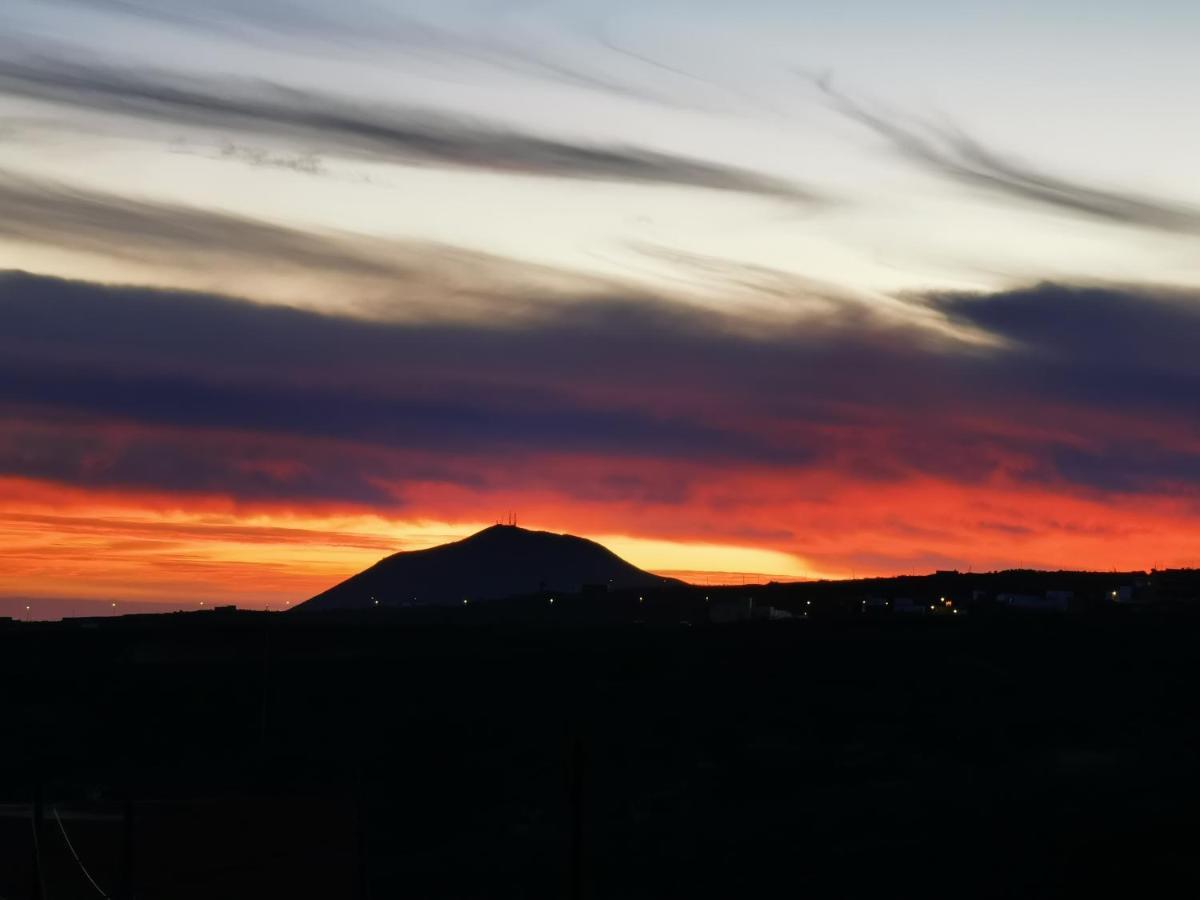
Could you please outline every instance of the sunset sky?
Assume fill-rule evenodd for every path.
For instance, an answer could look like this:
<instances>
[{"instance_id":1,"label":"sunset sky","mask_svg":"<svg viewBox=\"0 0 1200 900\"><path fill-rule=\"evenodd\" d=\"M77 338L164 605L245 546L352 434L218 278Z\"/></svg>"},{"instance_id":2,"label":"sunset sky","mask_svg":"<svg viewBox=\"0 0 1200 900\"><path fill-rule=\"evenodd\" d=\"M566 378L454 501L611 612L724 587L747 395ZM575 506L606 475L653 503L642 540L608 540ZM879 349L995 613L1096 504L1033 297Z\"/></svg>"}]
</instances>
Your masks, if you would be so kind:
<instances>
[{"instance_id":1,"label":"sunset sky","mask_svg":"<svg viewBox=\"0 0 1200 900\"><path fill-rule=\"evenodd\" d=\"M1200 565L1200 5L1182 0L934 0L813 3L796 0L440 0L6 0L0 7L0 615L39 604L280 605L305 599L389 553L458 538L515 512L521 525L593 536L639 566L704 582L1027 567L1136 568Z\"/></svg>"}]
</instances>

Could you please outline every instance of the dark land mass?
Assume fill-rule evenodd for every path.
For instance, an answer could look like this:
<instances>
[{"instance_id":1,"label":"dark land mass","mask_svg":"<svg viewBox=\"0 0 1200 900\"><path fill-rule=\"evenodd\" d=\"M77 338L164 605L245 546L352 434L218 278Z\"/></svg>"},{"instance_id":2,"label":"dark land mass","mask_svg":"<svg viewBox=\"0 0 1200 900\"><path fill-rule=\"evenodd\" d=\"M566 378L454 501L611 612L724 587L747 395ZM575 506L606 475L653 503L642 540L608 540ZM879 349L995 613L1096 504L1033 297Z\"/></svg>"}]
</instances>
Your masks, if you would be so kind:
<instances>
[{"instance_id":1,"label":"dark land mass","mask_svg":"<svg viewBox=\"0 0 1200 900\"><path fill-rule=\"evenodd\" d=\"M1198 890L1200 720L1200 575L1194 572L1108 573L1009 572L715 589L675 585L525 596L458 606L278 614L231 611L0 625L4 726L0 749L0 897L33 897L33 834L37 835L46 898L97 897L63 839L109 896L146 898L417 898L930 897L1189 896Z\"/></svg>"},{"instance_id":2,"label":"dark land mass","mask_svg":"<svg viewBox=\"0 0 1200 900\"><path fill-rule=\"evenodd\" d=\"M538 591L577 592L586 584L615 589L647 588L680 583L640 570L599 544L577 536L522 529L514 525L495 525L462 540L428 549L396 553L297 607L309 610L367 609L374 606L397 607L461 604L465 601L498 599Z\"/></svg>"}]
</instances>

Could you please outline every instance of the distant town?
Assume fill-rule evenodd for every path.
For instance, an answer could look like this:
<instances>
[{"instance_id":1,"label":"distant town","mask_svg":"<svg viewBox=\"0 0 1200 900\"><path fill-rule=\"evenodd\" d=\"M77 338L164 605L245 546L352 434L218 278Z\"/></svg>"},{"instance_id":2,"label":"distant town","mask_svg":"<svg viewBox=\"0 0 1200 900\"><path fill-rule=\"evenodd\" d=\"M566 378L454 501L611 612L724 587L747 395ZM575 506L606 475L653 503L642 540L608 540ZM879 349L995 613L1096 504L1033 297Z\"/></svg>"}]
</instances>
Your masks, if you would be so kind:
<instances>
[{"instance_id":1,"label":"distant town","mask_svg":"<svg viewBox=\"0 0 1200 900\"><path fill-rule=\"evenodd\" d=\"M118 620L162 625L216 619L275 617L282 614L295 621L390 621L398 623L463 625L497 623L552 625L627 624L727 625L745 622L775 622L817 619L915 619L1035 615L1072 616L1200 612L1200 569L1166 569L1102 573L1094 572L1015 570L973 574L947 569L927 575L833 581L787 582L729 586L697 586L664 579L660 586L621 588L601 583L580 584L576 589L546 589L499 598L462 597L458 603L425 603L420 596L368 596L361 608L328 610L297 608L269 611L240 609L234 604L211 604L171 613L139 612L135 604L124 604L120 615L63 617L62 623L93 629ZM12 617L0 617L0 628L32 624Z\"/></svg>"}]
</instances>

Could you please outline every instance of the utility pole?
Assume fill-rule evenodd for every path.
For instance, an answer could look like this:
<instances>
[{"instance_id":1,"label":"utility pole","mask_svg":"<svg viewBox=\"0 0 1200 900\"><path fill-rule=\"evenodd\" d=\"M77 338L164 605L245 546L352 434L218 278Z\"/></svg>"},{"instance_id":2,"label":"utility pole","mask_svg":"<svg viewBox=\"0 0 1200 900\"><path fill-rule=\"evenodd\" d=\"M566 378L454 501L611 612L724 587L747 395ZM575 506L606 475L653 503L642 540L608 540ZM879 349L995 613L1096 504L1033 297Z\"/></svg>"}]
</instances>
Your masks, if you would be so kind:
<instances>
[{"instance_id":1,"label":"utility pole","mask_svg":"<svg viewBox=\"0 0 1200 900\"><path fill-rule=\"evenodd\" d=\"M262 686L260 709L259 734L259 745L260 755L264 764L267 756L268 728L268 712L271 671L270 620L265 620L263 631Z\"/></svg>"},{"instance_id":2,"label":"utility pole","mask_svg":"<svg viewBox=\"0 0 1200 900\"><path fill-rule=\"evenodd\" d=\"M571 836L570 859L570 900L582 900L584 887L583 871L584 865L584 782L585 750L582 737L577 736L573 744L571 758L570 791Z\"/></svg>"},{"instance_id":3,"label":"utility pole","mask_svg":"<svg viewBox=\"0 0 1200 900\"><path fill-rule=\"evenodd\" d=\"M124 900L133 900L134 894L133 878L134 864L134 804L131 796L127 795L124 803L123 816L123 835L120 898Z\"/></svg>"},{"instance_id":4,"label":"utility pole","mask_svg":"<svg viewBox=\"0 0 1200 900\"><path fill-rule=\"evenodd\" d=\"M33 802L31 808L31 821L33 848L33 877L32 894L33 900L45 900L45 888L42 867L41 848L44 814L42 782L40 776L35 781Z\"/></svg>"},{"instance_id":5,"label":"utility pole","mask_svg":"<svg viewBox=\"0 0 1200 900\"><path fill-rule=\"evenodd\" d=\"M369 864L369 842L368 838L369 814L363 768L364 764L361 758L357 764L354 792L354 816L356 860L356 887L355 896L360 900L371 900L371 886Z\"/></svg>"}]
</instances>

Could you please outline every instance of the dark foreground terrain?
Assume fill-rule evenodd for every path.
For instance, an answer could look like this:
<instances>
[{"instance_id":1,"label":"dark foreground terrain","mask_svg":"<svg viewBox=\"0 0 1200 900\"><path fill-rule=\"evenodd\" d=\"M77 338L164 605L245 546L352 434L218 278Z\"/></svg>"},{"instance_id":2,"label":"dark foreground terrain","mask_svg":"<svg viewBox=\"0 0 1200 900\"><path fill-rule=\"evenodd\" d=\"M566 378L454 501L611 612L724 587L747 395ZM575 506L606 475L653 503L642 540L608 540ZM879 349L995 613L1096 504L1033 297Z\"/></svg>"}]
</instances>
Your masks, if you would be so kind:
<instances>
[{"instance_id":1,"label":"dark foreground terrain","mask_svg":"<svg viewBox=\"0 0 1200 900\"><path fill-rule=\"evenodd\" d=\"M1185 612L1115 611L1077 616L850 617L686 626L673 622L575 627L551 623L438 625L386 619L352 621L265 614L198 615L0 628L3 728L0 752L0 898L34 897L34 834L40 846L44 896L56 900L101 896L83 875L80 862L108 896L150 898L479 898L866 897L1195 896L1199 885L1200 618Z\"/></svg>"}]
</instances>

